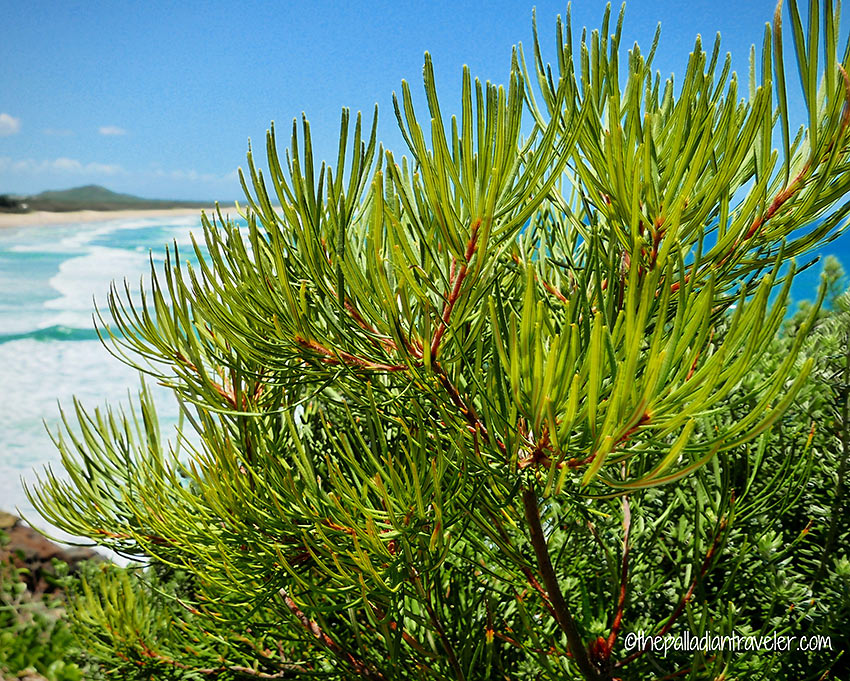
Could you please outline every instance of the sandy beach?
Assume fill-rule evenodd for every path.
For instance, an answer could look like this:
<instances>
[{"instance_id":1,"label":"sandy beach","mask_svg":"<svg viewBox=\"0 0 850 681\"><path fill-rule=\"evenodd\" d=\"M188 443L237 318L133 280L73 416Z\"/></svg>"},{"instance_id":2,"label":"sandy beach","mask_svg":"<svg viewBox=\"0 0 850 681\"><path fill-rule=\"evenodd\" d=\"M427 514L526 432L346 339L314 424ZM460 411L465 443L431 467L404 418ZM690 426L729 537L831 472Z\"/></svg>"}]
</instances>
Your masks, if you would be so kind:
<instances>
[{"instance_id":1,"label":"sandy beach","mask_svg":"<svg viewBox=\"0 0 850 681\"><path fill-rule=\"evenodd\" d=\"M160 217L194 215L200 215L202 210L208 213L215 211L215 206L204 208L143 209L104 211L87 210L63 212L56 212L36 211L29 213L0 213L0 228L10 228L56 224L68 224L82 222L92 222L125 219L136 219L150 217ZM222 212L234 218L238 215L235 206L230 204L221 205Z\"/></svg>"}]
</instances>

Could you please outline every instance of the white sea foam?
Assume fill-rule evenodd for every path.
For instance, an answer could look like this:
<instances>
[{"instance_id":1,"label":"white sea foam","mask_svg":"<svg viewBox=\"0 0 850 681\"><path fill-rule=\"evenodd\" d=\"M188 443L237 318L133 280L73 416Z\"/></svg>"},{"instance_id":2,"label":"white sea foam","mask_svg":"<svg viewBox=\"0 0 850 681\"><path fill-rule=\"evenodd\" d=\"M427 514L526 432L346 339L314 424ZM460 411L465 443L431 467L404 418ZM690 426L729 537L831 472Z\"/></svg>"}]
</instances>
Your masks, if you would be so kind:
<instances>
[{"instance_id":1,"label":"white sea foam","mask_svg":"<svg viewBox=\"0 0 850 681\"><path fill-rule=\"evenodd\" d=\"M146 254L122 249L94 246L86 254L66 260L60 265L59 272L48 281L59 295L55 298L47 301L42 305L46 310L57 311L48 318L47 326L58 325L74 328L90 328L92 324L93 300L97 300L98 307L102 308L112 282L127 279L132 289L137 288L141 278L149 272L149 262Z\"/></svg>"},{"instance_id":2,"label":"white sea foam","mask_svg":"<svg viewBox=\"0 0 850 681\"><path fill-rule=\"evenodd\" d=\"M72 253L79 251L96 240L118 232L165 224L174 226L179 222L173 219L166 221L148 218L133 220L119 220L90 223L80 223L57 226L57 225L36 226L16 231L13 236L19 242L10 246L9 251L18 252Z\"/></svg>"},{"instance_id":3,"label":"white sea foam","mask_svg":"<svg viewBox=\"0 0 850 681\"><path fill-rule=\"evenodd\" d=\"M19 508L30 516L33 510L27 501L20 483L21 477L31 483L35 478L35 472L58 460L58 453L51 440L46 428L55 431L60 422L59 405L72 412L74 395L89 409L106 405L127 405L128 391L136 392L140 383L137 373L112 357L98 341L40 341L27 338L0 344L0 426L0 508ZM176 423L176 404L164 390L154 388L159 393L157 402L164 424Z\"/></svg>"},{"instance_id":4,"label":"white sea foam","mask_svg":"<svg viewBox=\"0 0 850 681\"><path fill-rule=\"evenodd\" d=\"M38 471L51 464L55 472L60 472L59 455L45 428L44 422L55 432L59 422L58 402L71 409L74 394L90 409L106 404L127 405L128 390L135 394L139 386L138 374L110 355L100 343L84 331L92 328L93 298L102 308L111 282L127 279L133 292L138 289L140 278L149 272L149 251L153 250L156 262L161 259L165 244L176 238L182 247L192 244L187 232L199 224L195 216L189 216L28 228L0 234L0 268L5 262L11 269L0 273L0 283L5 282L0 294L0 509L14 511L17 507L26 517L45 528L24 494L21 478L32 484ZM166 390L154 386L164 436L173 433L178 407Z\"/></svg>"}]
</instances>

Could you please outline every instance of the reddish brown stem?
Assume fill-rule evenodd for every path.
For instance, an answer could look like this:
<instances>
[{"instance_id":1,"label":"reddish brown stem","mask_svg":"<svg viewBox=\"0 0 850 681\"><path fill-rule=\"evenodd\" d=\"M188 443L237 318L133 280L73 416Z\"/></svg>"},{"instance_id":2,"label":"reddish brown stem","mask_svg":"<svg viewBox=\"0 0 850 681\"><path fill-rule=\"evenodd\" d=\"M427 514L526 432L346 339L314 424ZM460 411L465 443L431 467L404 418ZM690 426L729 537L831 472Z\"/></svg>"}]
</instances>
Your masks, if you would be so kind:
<instances>
[{"instance_id":1,"label":"reddish brown stem","mask_svg":"<svg viewBox=\"0 0 850 681\"><path fill-rule=\"evenodd\" d=\"M663 636L669 632L676 620L684 610L687 604L693 596L696 587L699 582L707 573L711 563L716 553L728 522L725 516L721 521L716 532L711 546L705 556L699 571L693 578L687 591L680 600L676 608L665 624L656 635ZM615 667L622 667L643 655L646 651L645 649L636 651L622 660L616 663Z\"/></svg>"},{"instance_id":2,"label":"reddish brown stem","mask_svg":"<svg viewBox=\"0 0 850 681\"><path fill-rule=\"evenodd\" d=\"M415 650L420 654L428 658L434 658L438 657L436 653L428 650L415 638L403 628L401 634L403 639ZM370 604L375 616L382 621L388 620L387 614L379 607L371 604ZM397 622L389 619L388 625L392 631L396 631L400 628Z\"/></svg>"},{"instance_id":3,"label":"reddish brown stem","mask_svg":"<svg viewBox=\"0 0 850 681\"><path fill-rule=\"evenodd\" d=\"M98 528L91 531L95 534L112 539L136 540L136 536L124 533L117 533ZM171 541L156 535L138 535L148 540L157 545L173 545L175 544Z\"/></svg>"},{"instance_id":4,"label":"reddish brown stem","mask_svg":"<svg viewBox=\"0 0 850 681\"><path fill-rule=\"evenodd\" d=\"M593 453L593 454L581 459L572 458L566 461L566 465L570 468L577 468L590 463L595 459L597 453Z\"/></svg>"},{"instance_id":5,"label":"reddish brown stem","mask_svg":"<svg viewBox=\"0 0 850 681\"><path fill-rule=\"evenodd\" d=\"M544 281L540 280L543 286L549 293L553 295L564 304L568 304L569 301L560 291L550 284Z\"/></svg>"},{"instance_id":6,"label":"reddish brown stem","mask_svg":"<svg viewBox=\"0 0 850 681\"><path fill-rule=\"evenodd\" d=\"M210 381L211 385L216 391L234 410L238 409L235 395L230 393L222 386L214 381ZM201 373L194 363L190 362L182 353L178 352L175 355L177 360L188 367L200 377L202 377Z\"/></svg>"},{"instance_id":7,"label":"reddish brown stem","mask_svg":"<svg viewBox=\"0 0 850 681\"><path fill-rule=\"evenodd\" d=\"M474 433L479 432L483 440L489 445L492 441L488 431L478 415L473 405L467 404L440 364L435 362L432 366L433 371L443 387L447 391L452 402L459 410L468 424L470 429ZM506 453L507 449L504 443L497 438L493 441L498 446L502 453Z\"/></svg>"},{"instance_id":8,"label":"reddish brown stem","mask_svg":"<svg viewBox=\"0 0 850 681\"><path fill-rule=\"evenodd\" d=\"M797 174L786 187L775 196L766 212L755 219L744 236L744 241L754 236L763 225L777 213L782 206L800 190L805 179L812 167L812 158L809 158ZM841 126L838 137L833 139L827 146L822 160L827 157L850 123L850 80L842 67L838 64L845 86L845 101L842 115ZM730 257L738 245L740 241L736 240L732 248L723 259Z\"/></svg>"},{"instance_id":9,"label":"reddish brown stem","mask_svg":"<svg viewBox=\"0 0 850 681\"><path fill-rule=\"evenodd\" d=\"M375 336L369 340L375 345L381 347L388 352L398 352L398 347L395 341L390 337L379 332L373 325L366 321L354 305L350 300L345 300L344 307L351 317L362 329ZM405 345L409 353L418 359L422 359L422 347L420 342L414 339L406 339Z\"/></svg>"},{"instance_id":10,"label":"reddish brown stem","mask_svg":"<svg viewBox=\"0 0 850 681\"><path fill-rule=\"evenodd\" d=\"M481 222L480 218L473 223L462 266L456 272L457 264L456 260L453 256L449 283L452 288L444 305L440 323L433 336L430 352L432 361L436 360L442 338L447 329L451 314L459 297L462 284L467 275L469 264L477 246L478 232Z\"/></svg>"},{"instance_id":11,"label":"reddish brown stem","mask_svg":"<svg viewBox=\"0 0 850 681\"><path fill-rule=\"evenodd\" d=\"M620 447L624 445L640 427L645 425L650 422L652 415L649 411L645 411L638 422L627 430L617 441L615 447ZM577 468L592 463L599 452L593 452L587 457L580 459L572 458L563 463L570 468Z\"/></svg>"},{"instance_id":12,"label":"reddish brown stem","mask_svg":"<svg viewBox=\"0 0 850 681\"><path fill-rule=\"evenodd\" d=\"M698 349L688 373L685 379L686 382L691 379L696 369L697 364L701 354L701 350ZM714 328L710 332L707 344L709 346L713 338L714 332Z\"/></svg>"},{"instance_id":13,"label":"reddish brown stem","mask_svg":"<svg viewBox=\"0 0 850 681\"><path fill-rule=\"evenodd\" d=\"M810 157L800 171L773 199L766 212L754 219L744 236L745 241L755 236L762 226L778 212L780 208L800 190L805 177L812 168L812 160ZM835 144L850 124L850 78L839 63L838 68L844 81L845 91L845 101L842 113L841 127L838 137L832 140L826 148L825 156L829 154ZM740 243L740 239L736 239L732 247L714 267L718 267L733 255ZM675 292L679 287L678 282L671 284L671 290ZM688 281L689 275L686 276L684 281Z\"/></svg>"},{"instance_id":14,"label":"reddish brown stem","mask_svg":"<svg viewBox=\"0 0 850 681\"><path fill-rule=\"evenodd\" d=\"M534 575L533 572L527 565L521 564L519 567L530 584L541 597L544 607L549 611L553 618L557 619L557 615L546 592ZM501 524L492 514L489 514L492 525L506 544L513 545L513 543Z\"/></svg>"},{"instance_id":15,"label":"reddish brown stem","mask_svg":"<svg viewBox=\"0 0 850 681\"><path fill-rule=\"evenodd\" d=\"M778 210L798 191L804 177L808 172L811 166L811 159L804 164L800 172L795 176L787 187L781 191L776 195L765 213L754 220L744 237L744 241L754 236L764 223L775 215Z\"/></svg>"},{"instance_id":16,"label":"reddish brown stem","mask_svg":"<svg viewBox=\"0 0 850 681\"><path fill-rule=\"evenodd\" d=\"M278 592L282 597L286 606L304 628L324 647L350 664L355 671L363 678L375 681L387 681L381 673L357 658L350 652L344 649L324 632L316 621L310 619L296 604L283 588Z\"/></svg>"},{"instance_id":17,"label":"reddish brown stem","mask_svg":"<svg viewBox=\"0 0 850 681\"><path fill-rule=\"evenodd\" d=\"M407 366L401 364L393 365L378 363L362 358L341 350L331 350L312 340L308 340L296 335L294 340L300 345L318 354L322 355L322 361L327 364L337 365L343 363L356 368L361 369L377 371L386 371L390 372L407 370Z\"/></svg>"},{"instance_id":18,"label":"reddish brown stem","mask_svg":"<svg viewBox=\"0 0 850 681\"><path fill-rule=\"evenodd\" d=\"M623 496L623 512L624 516L623 521L624 532L623 543L623 554L622 558L620 587L617 607L609 636L607 642L607 656L609 658L620 629L623 616L627 590L629 563L630 537L631 517L628 496Z\"/></svg>"},{"instance_id":19,"label":"reddish brown stem","mask_svg":"<svg viewBox=\"0 0 850 681\"><path fill-rule=\"evenodd\" d=\"M426 591L415 568L411 568L411 577L416 586L430 619L431 623L439 638L446 653L448 661L454 672L458 681L465 681L465 676L456 656L455 652L450 640L446 634L439 617L433 607L431 600L430 588Z\"/></svg>"},{"instance_id":20,"label":"reddish brown stem","mask_svg":"<svg viewBox=\"0 0 850 681\"><path fill-rule=\"evenodd\" d=\"M498 631L494 631L492 635L522 650L545 655L550 656L554 654L558 654L558 651L554 649L544 650L543 649L525 646L514 639Z\"/></svg>"},{"instance_id":21,"label":"reddish brown stem","mask_svg":"<svg viewBox=\"0 0 850 681\"><path fill-rule=\"evenodd\" d=\"M153 650L142 641L138 641L143 656L161 663L180 669L207 676L218 676L228 671L247 676L264 679L279 679L288 678L300 673L312 673L311 669L294 664L281 662L276 665L279 671L275 672L264 672L239 665L235 665L205 668L194 667L178 660ZM122 660L129 662L129 658L121 653L117 653ZM136 666L148 666L142 662L136 662Z\"/></svg>"},{"instance_id":22,"label":"reddish brown stem","mask_svg":"<svg viewBox=\"0 0 850 681\"><path fill-rule=\"evenodd\" d=\"M567 638L569 652L585 678L594 681L600 681L601 677L598 669L591 663L588 653L562 592L552 565L546 540L541 523L536 494L532 488L525 487L522 493L523 503L531 541L537 560L538 568L556 614L556 620Z\"/></svg>"}]
</instances>

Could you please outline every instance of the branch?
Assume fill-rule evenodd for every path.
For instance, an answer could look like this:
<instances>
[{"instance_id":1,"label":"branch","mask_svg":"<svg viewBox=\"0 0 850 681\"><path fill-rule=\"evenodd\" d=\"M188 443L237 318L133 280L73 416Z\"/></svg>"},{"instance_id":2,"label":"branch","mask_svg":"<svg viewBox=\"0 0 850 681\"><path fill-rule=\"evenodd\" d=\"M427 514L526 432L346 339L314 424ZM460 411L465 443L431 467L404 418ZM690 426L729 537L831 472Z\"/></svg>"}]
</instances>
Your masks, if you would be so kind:
<instances>
[{"instance_id":1,"label":"branch","mask_svg":"<svg viewBox=\"0 0 850 681\"><path fill-rule=\"evenodd\" d=\"M202 379L206 378L214 389L234 410L238 409L235 393L231 394L221 385L210 379L201 372L196 365L187 359L180 351L175 352L175 358L195 373Z\"/></svg>"},{"instance_id":2,"label":"branch","mask_svg":"<svg viewBox=\"0 0 850 681\"><path fill-rule=\"evenodd\" d=\"M410 572L425 607L427 611L432 625L436 631L446 653L450 665L454 671L459 681L465 681L465 676L456 656L453 646L447 636L440 620L432 605L431 601L430 588L426 593L418 573L415 568L411 567Z\"/></svg>"},{"instance_id":3,"label":"branch","mask_svg":"<svg viewBox=\"0 0 850 681\"><path fill-rule=\"evenodd\" d=\"M786 202L795 195L800 188L805 176L811 168L811 159L809 159L800 171L793 179L789 185L775 196L766 212L755 219L744 236L744 240L747 240L754 236L764 223L771 219L782 206ZM739 245L737 239L733 246L732 251Z\"/></svg>"},{"instance_id":4,"label":"branch","mask_svg":"<svg viewBox=\"0 0 850 681\"><path fill-rule=\"evenodd\" d=\"M218 667L199 668L191 666L169 656L151 649L143 640L138 641L144 656L160 663L170 665L179 669L206 676L218 676L228 672L232 672L261 679L277 679L288 678L298 674L308 674L314 671L297 664L282 662L276 665L279 671L275 672L266 672L240 665L225 665ZM130 662L129 658L117 652L119 657L125 661ZM142 662L133 662L138 666L147 666Z\"/></svg>"},{"instance_id":5,"label":"branch","mask_svg":"<svg viewBox=\"0 0 850 681\"><path fill-rule=\"evenodd\" d=\"M611 631L607 641L607 657L609 657L617 637L620 628L623 615L627 590L629 561L631 516L629 500L627 494L623 498L623 524L624 530L620 588L617 608L615 616L613 620Z\"/></svg>"},{"instance_id":6,"label":"branch","mask_svg":"<svg viewBox=\"0 0 850 681\"><path fill-rule=\"evenodd\" d=\"M557 615L551 603L547 593L539 583L530 567L522 563L519 568L527 579L529 583L541 597L544 607L549 611L553 618L557 620ZM489 511L487 511L493 527L498 533L502 541L513 548L513 543L499 520Z\"/></svg>"},{"instance_id":7,"label":"branch","mask_svg":"<svg viewBox=\"0 0 850 681\"><path fill-rule=\"evenodd\" d=\"M630 535L631 519L630 506L627 494L623 498L623 521L624 533L619 595L612 623L611 631L607 639L600 636L588 646L589 650L589 656L596 665L610 675L611 667L610 660L612 651L620 629L624 610L627 589L628 577L629 539ZM595 531L590 524L594 537L601 543Z\"/></svg>"},{"instance_id":8,"label":"branch","mask_svg":"<svg viewBox=\"0 0 850 681\"><path fill-rule=\"evenodd\" d=\"M415 650L422 655L428 658L433 659L439 656L435 652L427 650L422 644L405 629L401 626L401 634L403 639ZM371 603L367 603L372 609L375 616L382 621L388 621L389 630L396 631L400 629L399 625L396 621L389 619L386 613L378 606Z\"/></svg>"},{"instance_id":9,"label":"branch","mask_svg":"<svg viewBox=\"0 0 850 681\"><path fill-rule=\"evenodd\" d=\"M432 362L436 359L442 338L447 328L451 314L460 294L460 290L468 271L469 263L476 249L479 228L482 220L478 218L472 225L470 236L464 256L465 260L459 271L456 271L457 261L453 256L452 260L450 282L452 289L444 305L440 323L433 336L430 352Z\"/></svg>"},{"instance_id":10,"label":"branch","mask_svg":"<svg viewBox=\"0 0 850 681\"><path fill-rule=\"evenodd\" d=\"M652 418L652 413L648 410L644 410L643 414L638 421L628 428L617 440L610 453L613 453L617 448L622 446L643 426L649 423ZM598 455L598 451L595 451L583 459L571 458L562 463L566 465L570 468L577 468L592 463Z\"/></svg>"},{"instance_id":11,"label":"branch","mask_svg":"<svg viewBox=\"0 0 850 681\"><path fill-rule=\"evenodd\" d=\"M676 608L656 636L664 636L669 632L673 624L680 614L684 611L685 607L692 597L697 584L707 573L719 546L722 535L727 525L727 518L723 516L716 532L711 546L705 556L699 572L694 577L687 591L680 601ZM622 667L643 655L646 651L646 649L636 651L622 660L616 663L615 667Z\"/></svg>"},{"instance_id":12,"label":"branch","mask_svg":"<svg viewBox=\"0 0 850 681\"><path fill-rule=\"evenodd\" d=\"M293 600L283 588L278 592L282 597L286 606L302 625L320 644L339 657L347 661L361 677L373 681L386 681L385 677L378 671L372 668L343 648L323 631L316 621L312 620L300 610Z\"/></svg>"},{"instance_id":13,"label":"branch","mask_svg":"<svg viewBox=\"0 0 850 681\"><path fill-rule=\"evenodd\" d=\"M765 212L754 219L743 238L744 242L755 236L765 223L773 217L786 202L792 198L799 192L806 180L806 176L813 167L813 158L810 157L797 174L783 189L776 194ZM836 64L844 82L845 98L840 125L837 136L827 145L824 153L819 162L823 161L829 154L837 141L839 141L850 124L850 78L841 64ZM726 262L735 252L740 244L741 239L736 239L731 248L714 267L718 267ZM679 282L674 282L671 286L671 291L676 292L679 287ZM685 275L685 281L689 281L690 273Z\"/></svg>"},{"instance_id":14,"label":"branch","mask_svg":"<svg viewBox=\"0 0 850 681\"><path fill-rule=\"evenodd\" d=\"M432 365L433 371L443 387L447 391L452 402L462 414L472 432L480 432L482 438L487 444L491 444L492 440L486 427L478 415L473 405L467 404L442 367L439 363L435 362ZM502 453L507 453L506 445L499 439L495 437L495 443L499 448Z\"/></svg>"},{"instance_id":15,"label":"branch","mask_svg":"<svg viewBox=\"0 0 850 681\"><path fill-rule=\"evenodd\" d=\"M278 679L291 677L294 674L309 673L313 670L304 669L295 665L283 665L281 672L271 673L263 672L247 667L236 665L228 667L227 670L232 672L263 679Z\"/></svg>"},{"instance_id":16,"label":"branch","mask_svg":"<svg viewBox=\"0 0 850 681\"><path fill-rule=\"evenodd\" d=\"M585 678L594 681L601 680L599 672L591 662L576 625L566 603L552 565L540 518L536 494L530 487L524 487L522 495L526 519L528 523L531 542L536 556L540 573L556 615L556 620L566 635L569 651Z\"/></svg>"},{"instance_id":17,"label":"branch","mask_svg":"<svg viewBox=\"0 0 850 681\"><path fill-rule=\"evenodd\" d=\"M386 371L390 372L407 370L407 366L399 364L395 365L376 363L341 350L332 350L325 347L315 341L305 339L299 336L295 336L294 340L301 346L314 352L322 356L322 361L327 364L337 365L343 363L355 368L378 371Z\"/></svg>"}]
</instances>

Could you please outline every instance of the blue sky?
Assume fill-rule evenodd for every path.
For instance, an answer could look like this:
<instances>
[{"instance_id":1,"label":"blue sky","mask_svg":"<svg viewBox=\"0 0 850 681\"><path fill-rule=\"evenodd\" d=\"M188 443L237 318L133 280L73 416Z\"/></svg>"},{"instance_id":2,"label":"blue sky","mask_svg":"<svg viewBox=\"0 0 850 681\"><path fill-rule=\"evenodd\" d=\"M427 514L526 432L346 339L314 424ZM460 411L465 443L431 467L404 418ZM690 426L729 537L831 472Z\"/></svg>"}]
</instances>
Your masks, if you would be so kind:
<instances>
[{"instance_id":1,"label":"blue sky","mask_svg":"<svg viewBox=\"0 0 850 681\"><path fill-rule=\"evenodd\" d=\"M405 150L392 113L392 94L406 78L420 96L423 52L432 53L444 114L458 111L461 67L466 63L479 79L504 83L509 72L511 46L521 41L530 51L532 2L208 2L23 2L0 0L4 26L0 49L0 193L28 193L92 183L148 197L232 201L242 195L234 169L243 165L249 137L260 151L270 120L278 126L279 144L287 140L292 118L308 114L319 158L335 158L340 109L345 106L370 113L376 102L379 107L379 138L398 155ZM657 21L663 28L656 68L681 75L698 32L710 43L718 30L739 74L746 74L749 45L761 42L765 22L773 18L773 0L699 0L688 2L633 0L627 3L623 46L628 47L636 40L648 50ZM553 58L555 15L565 12L566 2L536 2L538 24L545 49ZM599 27L605 3L597 0L575 0L572 10L574 27Z\"/></svg>"}]
</instances>

